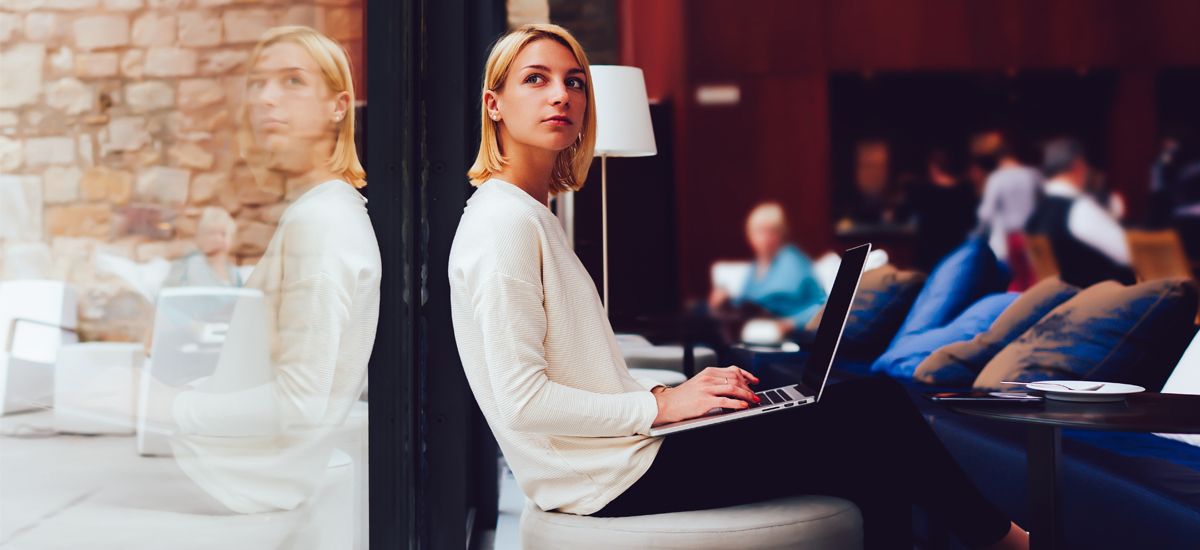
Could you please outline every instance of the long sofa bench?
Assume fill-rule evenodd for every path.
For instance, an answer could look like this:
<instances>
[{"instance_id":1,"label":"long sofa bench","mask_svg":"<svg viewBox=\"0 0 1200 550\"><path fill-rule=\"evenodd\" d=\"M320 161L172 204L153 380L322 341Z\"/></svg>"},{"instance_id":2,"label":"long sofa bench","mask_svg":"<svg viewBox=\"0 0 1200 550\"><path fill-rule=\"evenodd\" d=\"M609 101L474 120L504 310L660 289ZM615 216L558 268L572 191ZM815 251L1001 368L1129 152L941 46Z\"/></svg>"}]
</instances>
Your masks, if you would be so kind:
<instances>
[{"instance_id":1,"label":"long sofa bench","mask_svg":"<svg viewBox=\"0 0 1200 550\"><path fill-rule=\"evenodd\" d=\"M1148 434L1070 430L1063 430L1063 499L1066 543L1070 549L1188 549L1200 547L1200 448ZM922 391L958 391L962 388L938 388L903 380L918 408L924 413L938 436L986 495L1020 525L1028 525L1025 435L1024 426L957 414L922 397ZM757 353L741 351L733 353L731 362L754 372L766 387L797 382L807 354ZM927 548L939 548L946 532L917 509L914 514L914 530ZM869 375L870 362L838 358L830 375L830 384ZM948 548L965 548L950 536Z\"/></svg>"}]
</instances>

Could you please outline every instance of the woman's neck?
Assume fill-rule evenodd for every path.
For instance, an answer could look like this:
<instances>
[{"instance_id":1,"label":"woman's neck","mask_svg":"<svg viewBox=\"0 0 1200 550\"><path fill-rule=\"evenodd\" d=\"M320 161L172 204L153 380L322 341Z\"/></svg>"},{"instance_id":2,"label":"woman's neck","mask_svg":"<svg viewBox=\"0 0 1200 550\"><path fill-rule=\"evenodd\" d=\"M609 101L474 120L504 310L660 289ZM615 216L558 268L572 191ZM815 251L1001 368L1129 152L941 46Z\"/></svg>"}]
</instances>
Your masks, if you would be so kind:
<instances>
[{"instance_id":1,"label":"woman's neck","mask_svg":"<svg viewBox=\"0 0 1200 550\"><path fill-rule=\"evenodd\" d=\"M548 203L551 177L558 154L558 152L516 144L503 129L500 136L501 150L509 160L500 171L493 173L491 176L516 186L544 205Z\"/></svg>"},{"instance_id":2,"label":"woman's neck","mask_svg":"<svg viewBox=\"0 0 1200 550\"><path fill-rule=\"evenodd\" d=\"M327 167L321 166L302 174L287 176L285 186L285 197L289 200L295 200L314 187L323 183L333 180L341 180L342 178L328 169Z\"/></svg>"}]
</instances>

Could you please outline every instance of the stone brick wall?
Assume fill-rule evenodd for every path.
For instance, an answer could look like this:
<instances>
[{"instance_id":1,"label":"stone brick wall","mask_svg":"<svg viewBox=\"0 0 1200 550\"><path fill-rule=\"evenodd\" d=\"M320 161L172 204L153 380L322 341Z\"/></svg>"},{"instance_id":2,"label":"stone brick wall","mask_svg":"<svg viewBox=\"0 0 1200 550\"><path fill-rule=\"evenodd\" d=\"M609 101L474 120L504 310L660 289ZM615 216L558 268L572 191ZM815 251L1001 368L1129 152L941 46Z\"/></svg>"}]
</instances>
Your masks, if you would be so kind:
<instances>
[{"instance_id":1,"label":"stone brick wall","mask_svg":"<svg viewBox=\"0 0 1200 550\"><path fill-rule=\"evenodd\" d=\"M364 96L362 0L0 0L0 278L52 278L72 282L78 290L82 339L139 341L146 330L154 307L125 281L95 269L96 254L103 251L143 263L155 258L173 259L189 251L202 208L219 204L235 216L240 230L234 253L239 263L254 263L263 251L285 206L281 197L259 190L235 150L235 118L242 96L244 64L259 35L275 25L309 25L341 41L350 52L361 101Z\"/></svg>"}]
</instances>

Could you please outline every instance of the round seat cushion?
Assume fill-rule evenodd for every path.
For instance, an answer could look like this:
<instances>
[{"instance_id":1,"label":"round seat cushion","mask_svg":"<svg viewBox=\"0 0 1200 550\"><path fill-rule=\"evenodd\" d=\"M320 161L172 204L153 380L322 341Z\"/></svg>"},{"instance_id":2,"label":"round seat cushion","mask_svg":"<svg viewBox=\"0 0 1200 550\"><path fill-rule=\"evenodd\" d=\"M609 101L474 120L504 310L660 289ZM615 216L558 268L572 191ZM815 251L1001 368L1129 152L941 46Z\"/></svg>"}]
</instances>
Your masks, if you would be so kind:
<instances>
[{"instance_id":1,"label":"round seat cushion","mask_svg":"<svg viewBox=\"0 0 1200 550\"><path fill-rule=\"evenodd\" d=\"M718 549L767 550L799 549L814 550L862 548L862 521L859 509L850 501L828 496L806 495L782 498L727 508L619 518L602 518L541 511L531 500L527 501L520 523L521 544L524 550L543 550L569 548L574 550L651 549Z\"/></svg>"}]
</instances>

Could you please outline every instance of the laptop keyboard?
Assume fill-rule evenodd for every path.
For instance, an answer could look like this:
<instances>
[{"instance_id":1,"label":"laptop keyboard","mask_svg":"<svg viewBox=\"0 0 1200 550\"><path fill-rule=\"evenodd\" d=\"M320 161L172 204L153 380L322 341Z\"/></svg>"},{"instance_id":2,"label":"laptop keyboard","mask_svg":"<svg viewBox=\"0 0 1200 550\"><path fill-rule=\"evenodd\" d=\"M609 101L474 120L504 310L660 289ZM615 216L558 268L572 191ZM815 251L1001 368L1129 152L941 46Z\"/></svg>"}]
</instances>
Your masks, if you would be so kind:
<instances>
[{"instance_id":1,"label":"laptop keyboard","mask_svg":"<svg viewBox=\"0 0 1200 550\"><path fill-rule=\"evenodd\" d=\"M755 393L761 400L760 404L751 403L751 408L762 406L766 406L786 402L795 401L784 392L772 390Z\"/></svg>"}]
</instances>

